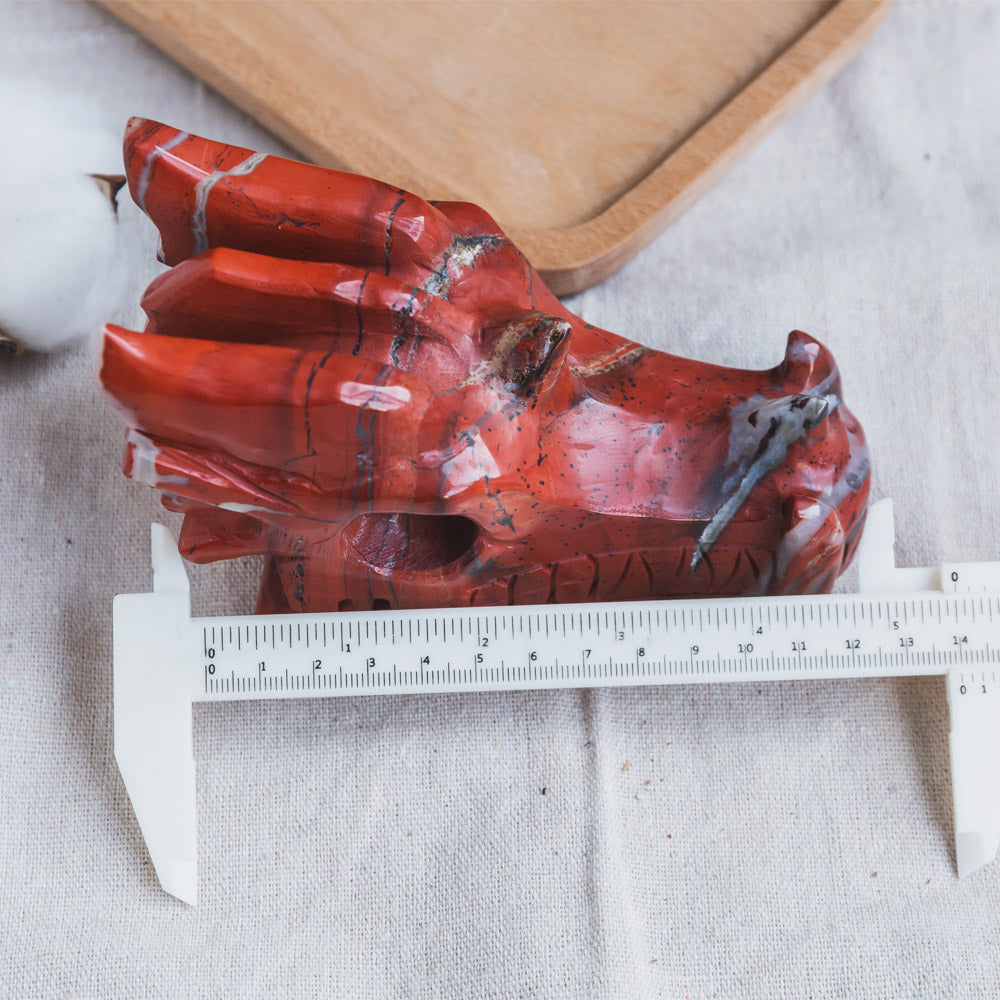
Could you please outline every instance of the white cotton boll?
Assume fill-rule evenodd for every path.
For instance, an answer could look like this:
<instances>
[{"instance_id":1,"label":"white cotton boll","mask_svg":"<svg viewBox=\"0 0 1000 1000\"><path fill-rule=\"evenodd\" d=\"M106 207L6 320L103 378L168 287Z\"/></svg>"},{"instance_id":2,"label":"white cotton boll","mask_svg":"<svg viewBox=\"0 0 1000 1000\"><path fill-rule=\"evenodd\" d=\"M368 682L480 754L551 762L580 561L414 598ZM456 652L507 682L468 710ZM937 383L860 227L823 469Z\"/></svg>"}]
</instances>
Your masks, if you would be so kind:
<instances>
[{"instance_id":1,"label":"white cotton boll","mask_svg":"<svg viewBox=\"0 0 1000 1000\"><path fill-rule=\"evenodd\" d=\"M0 158L0 169L16 168L17 162L25 159L42 172L75 173L121 173L121 137L116 125L110 126L92 100L71 92L52 88L33 80L0 77L0 132L4 137L4 150Z\"/></svg>"},{"instance_id":2,"label":"white cotton boll","mask_svg":"<svg viewBox=\"0 0 1000 1000\"><path fill-rule=\"evenodd\" d=\"M117 309L122 289L120 269L115 266L119 224L109 195L90 174L121 173L119 142L79 97L55 92L43 94L23 83L0 80L0 132L4 137L0 173L0 329L24 347L52 350L95 329Z\"/></svg>"},{"instance_id":3,"label":"white cotton boll","mask_svg":"<svg viewBox=\"0 0 1000 1000\"><path fill-rule=\"evenodd\" d=\"M0 175L0 328L26 347L49 351L83 335L108 318L116 303L111 271L117 238L117 222L109 199L92 177L80 173L52 179L57 186L40 186L22 177L14 197L10 197L9 178Z\"/></svg>"}]
</instances>

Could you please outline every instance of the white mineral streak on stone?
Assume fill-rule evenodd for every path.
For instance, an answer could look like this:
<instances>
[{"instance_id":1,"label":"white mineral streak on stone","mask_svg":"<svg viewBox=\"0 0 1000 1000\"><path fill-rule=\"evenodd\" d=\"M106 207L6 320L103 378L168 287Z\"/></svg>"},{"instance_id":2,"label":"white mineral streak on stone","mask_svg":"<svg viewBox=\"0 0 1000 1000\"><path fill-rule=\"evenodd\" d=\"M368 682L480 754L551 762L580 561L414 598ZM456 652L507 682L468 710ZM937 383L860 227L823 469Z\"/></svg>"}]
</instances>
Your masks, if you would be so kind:
<instances>
[{"instance_id":1,"label":"white mineral streak on stone","mask_svg":"<svg viewBox=\"0 0 1000 1000\"><path fill-rule=\"evenodd\" d=\"M495 378L499 366L524 334L524 319L516 319L506 324L493 342L490 355L483 358L470 368L468 374L455 386L455 392L469 385L488 385Z\"/></svg>"},{"instance_id":2,"label":"white mineral streak on stone","mask_svg":"<svg viewBox=\"0 0 1000 1000\"><path fill-rule=\"evenodd\" d=\"M474 243L457 245L451 252L448 262L454 265L458 272L472 265L485 248L489 241L484 238Z\"/></svg>"},{"instance_id":3,"label":"white mineral streak on stone","mask_svg":"<svg viewBox=\"0 0 1000 1000\"><path fill-rule=\"evenodd\" d=\"M466 269L473 265L484 250L496 243L496 237L485 236L478 240L457 240L444 252L441 268L433 274L419 287L431 294L441 297L446 297L452 282Z\"/></svg>"},{"instance_id":4,"label":"white mineral streak on stone","mask_svg":"<svg viewBox=\"0 0 1000 1000\"><path fill-rule=\"evenodd\" d=\"M195 189L195 205L191 219L191 225L194 241L193 254L197 254L207 249L206 211L208 198L215 185L224 178L247 175L257 168L268 156L264 153L256 152L228 170L222 171L215 171L199 180Z\"/></svg>"},{"instance_id":5,"label":"white mineral streak on stone","mask_svg":"<svg viewBox=\"0 0 1000 1000\"><path fill-rule=\"evenodd\" d=\"M783 413L795 396L770 401L758 394L733 407L727 467L733 469L721 490L728 498L715 514L699 540L692 563L694 569L745 500L756 483L783 460L789 446L810 429L800 425L796 436L796 421L787 424L787 414ZM813 538L826 522L828 514L836 511L849 494L860 486L869 473L869 461L864 451L852 453L847 467L829 489L817 496L815 505L799 513L800 520L783 538L777 550L775 563L777 578L782 577L793 559ZM773 449L769 446L756 462L752 462L770 425L771 418L777 416L782 422L778 433L784 438L793 435L773 466L768 456ZM834 368L820 383L800 394L824 401L828 409L822 419L829 417L840 404L839 398L829 391L838 375ZM790 345L786 358L801 362L815 362L822 350L815 341L800 341ZM807 408L800 408L791 415L801 422ZM755 410L758 414L755 428L748 418Z\"/></svg>"},{"instance_id":6,"label":"white mineral streak on stone","mask_svg":"<svg viewBox=\"0 0 1000 1000\"><path fill-rule=\"evenodd\" d=\"M735 459L736 467L723 487L723 493L728 495L706 526L699 539L691 563L691 571L695 571L703 558L761 479L784 461L789 447L807 434L809 430L831 414L839 402L835 395L816 395L816 388L808 392L762 402L755 407L749 407L750 399L734 408L730 445L730 463ZM754 423L748 419L752 412L757 414ZM809 397L803 406L803 397Z\"/></svg>"},{"instance_id":7,"label":"white mineral streak on stone","mask_svg":"<svg viewBox=\"0 0 1000 1000\"><path fill-rule=\"evenodd\" d=\"M158 488L168 485L189 486L189 478L183 476L157 473L156 462L162 451L152 440L137 430L130 428L126 440L127 444L132 446L131 458L132 462L130 476L133 480L146 485Z\"/></svg>"},{"instance_id":8,"label":"white mineral streak on stone","mask_svg":"<svg viewBox=\"0 0 1000 1000\"><path fill-rule=\"evenodd\" d=\"M845 470L828 491L824 491L817 499L816 507L821 514L825 508L828 513L835 512L850 492L858 488L870 473L870 463L867 454L863 451L852 453ZM825 518L821 518L809 511L807 519L803 519L780 542L776 556L776 569L779 577L783 576L792 560L811 540L824 522Z\"/></svg>"},{"instance_id":9,"label":"white mineral streak on stone","mask_svg":"<svg viewBox=\"0 0 1000 1000\"><path fill-rule=\"evenodd\" d=\"M146 208L145 200L150 180L153 165L160 157L185 140L189 138L189 133L181 132L165 143L156 145L147 156L137 184L136 201L139 207L145 212Z\"/></svg>"},{"instance_id":10,"label":"white mineral streak on stone","mask_svg":"<svg viewBox=\"0 0 1000 1000\"><path fill-rule=\"evenodd\" d=\"M756 453L763 433L768 429L766 422L761 426L765 409L770 406L796 397L783 397L776 400L757 394L734 406L731 412L731 426L727 467L735 470L723 485L722 492L727 494L742 477L742 465ZM839 401L827 392L838 375L835 369L815 386L800 394L828 398L831 414ZM787 355L794 360L814 360L819 351L817 343L800 343L794 345ZM755 411L762 411L755 428L747 418Z\"/></svg>"},{"instance_id":11,"label":"white mineral streak on stone","mask_svg":"<svg viewBox=\"0 0 1000 1000\"><path fill-rule=\"evenodd\" d=\"M618 367L630 364L646 353L648 349L640 345L621 346L608 353L581 365L573 365L572 370L573 374L583 377L590 377L604 374Z\"/></svg>"}]
</instances>

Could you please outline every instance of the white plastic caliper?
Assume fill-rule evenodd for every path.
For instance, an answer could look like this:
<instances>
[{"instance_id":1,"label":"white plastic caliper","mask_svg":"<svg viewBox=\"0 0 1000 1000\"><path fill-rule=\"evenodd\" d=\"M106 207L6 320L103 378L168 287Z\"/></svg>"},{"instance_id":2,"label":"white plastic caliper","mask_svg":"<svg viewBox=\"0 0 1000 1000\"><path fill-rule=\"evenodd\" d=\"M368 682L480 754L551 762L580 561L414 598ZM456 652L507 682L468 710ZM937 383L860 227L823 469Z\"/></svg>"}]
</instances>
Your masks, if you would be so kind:
<instances>
[{"instance_id":1,"label":"white plastic caliper","mask_svg":"<svg viewBox=\"0 0 1000 1000\"><path fill-rule=\"evenodd\" d=\"M958 875L964 876L993 860L1000 842L1000 792L995 775L1000 747L1000 563L946 564L937 569L896 569L891 501L872 505L858 554L860 594L354 613L191 618L188 580L173 538L164 526L152 525L153 593L117 596L114 605L114 753L160 882L166 891L193 905L197 890L196 797L191 708L193 701L539 689L663 684L946 674L951 717L951 752Z\"/></svg>"}]
</instances>

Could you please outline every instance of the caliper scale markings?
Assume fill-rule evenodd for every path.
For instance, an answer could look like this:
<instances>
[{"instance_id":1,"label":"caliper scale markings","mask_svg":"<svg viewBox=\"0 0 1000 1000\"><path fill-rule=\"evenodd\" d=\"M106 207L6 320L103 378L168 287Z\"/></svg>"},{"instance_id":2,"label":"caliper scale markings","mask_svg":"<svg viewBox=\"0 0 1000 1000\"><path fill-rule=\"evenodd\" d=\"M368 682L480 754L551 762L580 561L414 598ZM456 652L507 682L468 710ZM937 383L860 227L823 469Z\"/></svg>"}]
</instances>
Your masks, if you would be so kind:
<instances>
[{"instance_id":1,"label":"caliper scale markings","mask_svg":"<svg viewBox=\"0 0 1000 1000\"><path fill-rule=\"evenodd\" d=\"M277 697L336 691L398 693L595 685L612 682L654 684L732 679L763 680L796 677L914 675L979 665L1000 665L999 650L988 641L1000 624L1000 594L973 600L958 594L929 594L910 600L825 596L672 603L672 607L637 605L629 615L610 610L551 608L471 611L456 616L451 610L317 616L278 616L262 630L254 619L231 619L222 627L214 619L192 620L187 627L198 632L190 645L205 657L199 688L189 692L193 700L219 700L252 692Z\"/></svg>"}]
</instances>

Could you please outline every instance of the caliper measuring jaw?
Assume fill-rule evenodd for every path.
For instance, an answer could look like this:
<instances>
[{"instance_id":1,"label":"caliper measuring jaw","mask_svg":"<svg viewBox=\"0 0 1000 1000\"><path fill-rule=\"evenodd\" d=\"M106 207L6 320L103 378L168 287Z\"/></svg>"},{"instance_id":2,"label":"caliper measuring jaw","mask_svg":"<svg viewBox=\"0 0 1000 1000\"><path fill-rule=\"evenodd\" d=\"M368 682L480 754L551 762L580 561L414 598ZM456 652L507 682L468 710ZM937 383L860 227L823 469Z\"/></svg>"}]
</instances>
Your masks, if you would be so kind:
<instances>
[{"instance_id":1,"label":"caliper measuring jaw","mask_svg":"<svg viewBox=\"0 0 1000 1000\"><path fill-rule=\"evenodd\" d=\"M115 596L114 603L114 755L162 888L191 906L197 903L197 842L195 765L193 751L192 696L177 669L181 659L180 642L190 621L190 585L174 539L165 525L151 524L152 593Z\"/></svg>"},{"instance_id":2,"label":"caliper measuring jaw","mask_svg":"<svg viewBox=\"0 0 1000 1000\"><path fill-rule=\"evenodd\" d=\"M1000 846L1000 785L996 776L1000 760L1000 686L993 671L984 672L944 668L950 720L949 746L953 801L956 868L961 878L992 862ZM871 506L857 555L860 593L867 594L939 591L946 593L973 593L1000 590L1000 562L942 564L939 568L896 568L894 554L894 520L891 500L885 498Z\"/></svg>"}]
</instances>

